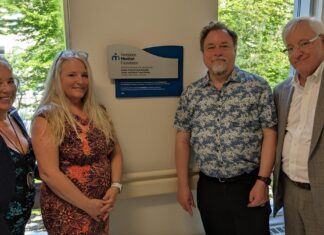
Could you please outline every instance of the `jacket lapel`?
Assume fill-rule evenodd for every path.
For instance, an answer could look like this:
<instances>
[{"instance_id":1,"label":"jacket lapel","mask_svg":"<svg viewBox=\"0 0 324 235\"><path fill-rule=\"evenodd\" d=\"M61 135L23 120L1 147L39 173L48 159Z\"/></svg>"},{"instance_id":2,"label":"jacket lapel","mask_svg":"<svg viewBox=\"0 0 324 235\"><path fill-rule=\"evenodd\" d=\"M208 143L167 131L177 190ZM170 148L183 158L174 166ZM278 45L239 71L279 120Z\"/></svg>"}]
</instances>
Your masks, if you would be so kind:
<instances>
[{"instance_id":1,"label":"jacket lapel","mask_svg":"<svg viewBox=\"0 0 324 235\"><path fill-rule=\"evenodd\" d=\"M292 84L292 79L294 78L291 78L282 91L282 97L283 95L282 102L282 107L280 111L281 113L281 124L285 127L287 126L288 117L290 108L290 106L294 90L294 88ZM286 128L281 128L283 136L285 135L286 129Z\"/></svg>"},{"instance_id":2,"label":"jacket lapel","mask_svg":"<svg viewBox=\"0 0 324 235\"><path fill-rule=\"evenodd\" d=\"M323 128L324 120L324 74L323 72L320 88L317 103L315 113L313 129L312 136L311 144L310 149L310 158L317 144L321 133Z\"/></svg>"}]
</instances>

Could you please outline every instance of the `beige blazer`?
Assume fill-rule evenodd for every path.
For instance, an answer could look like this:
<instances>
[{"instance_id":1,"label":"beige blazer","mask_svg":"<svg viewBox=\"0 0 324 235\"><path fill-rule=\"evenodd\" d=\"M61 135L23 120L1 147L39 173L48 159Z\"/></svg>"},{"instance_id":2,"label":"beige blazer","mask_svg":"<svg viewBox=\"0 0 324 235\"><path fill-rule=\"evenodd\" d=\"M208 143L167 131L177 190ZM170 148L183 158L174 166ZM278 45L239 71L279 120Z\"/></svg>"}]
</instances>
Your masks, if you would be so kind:
<instances>
[{"instance_id":1,"label":"beige blazer","mask_svg":"<svg viewBox=\"0 0 324 235\"><path fill-rule=\"evenodd\" d=\"M308 164L308 173L311 186L311 191L314 202L316 215L322 226L324 229L324 150L324 137L323 133L324 117L324 74L323 74L315 113L314 124L310 148ZM278 118L278 140L276 152L276 157L274 169L273 187L274 201L274 214L276 214L283 205L283 187L281 177L281 163L283 144L285 135L289 109L294 89L292 85L292 77L279 84L274 91L274 98L276 106Z\"/></svg>"}]
</instances>

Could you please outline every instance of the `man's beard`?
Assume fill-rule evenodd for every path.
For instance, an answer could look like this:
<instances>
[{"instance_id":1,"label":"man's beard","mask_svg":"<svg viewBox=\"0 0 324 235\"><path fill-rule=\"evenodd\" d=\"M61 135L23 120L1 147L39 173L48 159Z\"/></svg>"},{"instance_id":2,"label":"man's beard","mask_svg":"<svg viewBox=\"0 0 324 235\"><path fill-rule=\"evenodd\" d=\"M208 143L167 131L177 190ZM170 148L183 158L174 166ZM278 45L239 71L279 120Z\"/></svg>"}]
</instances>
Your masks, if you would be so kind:
<instances>
[{"instance_id":1,"label":"man's beard","mask_svg":"<svg viewBox=\"0 0 324 235\"><path fill-rule=\"evenodd\" d=\"M217 58L217 59L213 61L213 64L211 68L211 71L213 74L218 76L223 75L226 73L227 65L226 60L225 60L221 58Z\"/></svg>"}]
</instances>

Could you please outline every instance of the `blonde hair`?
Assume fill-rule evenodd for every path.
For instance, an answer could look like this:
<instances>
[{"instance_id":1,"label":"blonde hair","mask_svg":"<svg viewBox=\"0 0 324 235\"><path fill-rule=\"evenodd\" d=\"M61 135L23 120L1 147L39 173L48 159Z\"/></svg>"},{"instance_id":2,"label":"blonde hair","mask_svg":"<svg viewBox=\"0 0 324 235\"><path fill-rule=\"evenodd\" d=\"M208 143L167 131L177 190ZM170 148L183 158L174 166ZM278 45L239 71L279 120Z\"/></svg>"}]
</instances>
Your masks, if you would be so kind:
<instances>
[{"instance_id":1,"label":"blonde hair","mask_svg":"<svg viewBox=\"0 0 324 235\"><path fill-rule=\"evenodd\" d=\"M83 105L83 111L87 114L89 119L94 125L97 128L103 132L106 138L107 143L112 140L115 141L113 125L110 116L103 106L98 103L94 95L93 79L90 66L87 60L87 53L82 52L67 50L61 52L56 56L52 65L49 71L45 86L45 90L39 106L36 111L33 119L41 114L44 114L51 130L54 136L55 141L58 145L62 143L65 133L65 121L67 121L74 129L78 136L78 133L76 127L77 123L68 107L67 98L63 91L60 76L63 62L72 59L78 59L85 65L88 76L88 89L85 95L82 99Z\"/></svg>"}]
</instances>

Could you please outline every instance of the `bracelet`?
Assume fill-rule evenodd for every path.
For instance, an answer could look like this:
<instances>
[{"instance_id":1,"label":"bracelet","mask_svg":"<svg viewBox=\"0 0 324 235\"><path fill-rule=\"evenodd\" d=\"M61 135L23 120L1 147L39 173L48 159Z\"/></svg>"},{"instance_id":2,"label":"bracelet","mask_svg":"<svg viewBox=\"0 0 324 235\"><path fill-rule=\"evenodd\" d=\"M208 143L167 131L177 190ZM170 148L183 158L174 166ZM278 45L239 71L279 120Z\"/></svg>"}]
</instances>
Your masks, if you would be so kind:
<instances>
[{"instance_id":1,"label":"bracelet","mask_svg":"<svg viewBox=\"0 0 324 235\"><path fill-rule=\"evenodd\" d=\"M271 178L269 177L257 176L257 179L263 181L266 185L270 185L271 181Z\"/></svg>"},{"instance_id":2,"label":"bracelet","mask_svg":"<svg viewBox=\"0 0 324 235\"><path fill-rule=\"evenodd\" d=\"M112 182L111 187L115 187L119 189L119 193L121 193L122 189L122 184L118 182Z\"/></svg>"}]
</instances>

